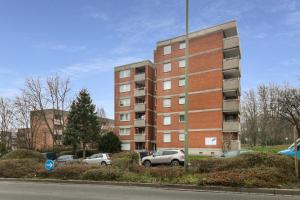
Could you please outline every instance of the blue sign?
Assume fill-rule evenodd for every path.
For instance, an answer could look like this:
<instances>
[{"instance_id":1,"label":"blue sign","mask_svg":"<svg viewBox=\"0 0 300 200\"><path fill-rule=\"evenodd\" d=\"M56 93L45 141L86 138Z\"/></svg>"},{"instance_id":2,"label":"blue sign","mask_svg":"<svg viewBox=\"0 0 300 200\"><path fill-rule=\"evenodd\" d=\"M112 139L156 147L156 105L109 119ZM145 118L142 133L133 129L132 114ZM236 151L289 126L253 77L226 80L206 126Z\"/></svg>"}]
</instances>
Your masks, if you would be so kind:
<instances>
[{"instance_id":1,"label":"blue sign","mask_svg":"<svg viewBox=\"0 0 300 200\"><path fill-rule=\"evenodd\" d=\"M49 171L53 170L54 166L54 161L50 160L47 160L44 165L45 169Z\"/></svg>"}]
</instances>

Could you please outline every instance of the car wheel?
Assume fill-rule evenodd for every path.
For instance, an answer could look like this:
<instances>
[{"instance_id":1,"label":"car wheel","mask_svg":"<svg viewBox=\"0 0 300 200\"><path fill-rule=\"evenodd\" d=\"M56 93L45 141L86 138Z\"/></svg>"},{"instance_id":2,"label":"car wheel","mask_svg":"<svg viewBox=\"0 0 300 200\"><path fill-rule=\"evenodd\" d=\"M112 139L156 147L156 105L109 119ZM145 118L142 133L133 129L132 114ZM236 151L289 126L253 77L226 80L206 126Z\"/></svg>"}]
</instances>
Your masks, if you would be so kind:
<instances>
[{"instance_id":1,"label":"car wheel","mask_svg":"<svg viewBox=\"0 0 300 200\"><path fill-rule=\"evenodd\" d=\"M104 160L102 163L101 161L101 166L106 166L107 164Z\"/></svg>"},{"instance_id":2,"label":"car wheel","mask_svg":"<svg viewBox=\"0 0 300 200\"><path fill-rule=\"evenodd\" d=\"M151 162L148 160L147 160L143 162L143 165L146 167L151 167Z\"/></svg>"},{"instance_id":3,"label":"car wheel","mask_svg":"<svg viewBox=\"0 0 300 200\"><path fill-rule=\"evenodd\" d=\"M179 166L180 164L178 160L173 160L171 163L172 166Z\"/></svg>"}]
</instances>

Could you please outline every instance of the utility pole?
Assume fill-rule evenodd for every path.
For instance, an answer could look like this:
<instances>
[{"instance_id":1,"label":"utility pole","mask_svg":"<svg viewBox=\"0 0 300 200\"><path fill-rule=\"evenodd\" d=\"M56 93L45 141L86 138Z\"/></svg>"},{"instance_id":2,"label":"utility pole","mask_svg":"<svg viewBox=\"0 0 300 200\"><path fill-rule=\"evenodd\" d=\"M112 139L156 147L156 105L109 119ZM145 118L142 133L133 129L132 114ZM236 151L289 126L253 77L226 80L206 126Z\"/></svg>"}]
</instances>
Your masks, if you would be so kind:
<instances>
[{"instance_id":1,"label":"utility pole","mask_svg":"<svg viewBox=\"0 0 300 200\"><path fill-rule=\"evenodd\" d=\"M295 157L294 155L295 163L295 172L297 180L298 180L299 176L299 172L298 163L299 165L298 160L298 154L297 147L298 149L297 145L298 147L297 142L297 138L298 140L296 127L295 125L294 130L294 151Z\"/></svg>"},{"instance_id":2,"label":"utility pole","mask_svg":"<svg viewBox=\"0 0 300 200\"><path fill-rule=\"evenodd\" d=\"M185 48L185 101L184 108L185 112L184 119L184 153L185 151L184 168L186 172L188 169L188 128L188 62L189 46L188 35L189 31L188 30L188 16L189 4L189 0L186 0L186 28L185 43L186 47Z\"/></svg>"}]
</instances>

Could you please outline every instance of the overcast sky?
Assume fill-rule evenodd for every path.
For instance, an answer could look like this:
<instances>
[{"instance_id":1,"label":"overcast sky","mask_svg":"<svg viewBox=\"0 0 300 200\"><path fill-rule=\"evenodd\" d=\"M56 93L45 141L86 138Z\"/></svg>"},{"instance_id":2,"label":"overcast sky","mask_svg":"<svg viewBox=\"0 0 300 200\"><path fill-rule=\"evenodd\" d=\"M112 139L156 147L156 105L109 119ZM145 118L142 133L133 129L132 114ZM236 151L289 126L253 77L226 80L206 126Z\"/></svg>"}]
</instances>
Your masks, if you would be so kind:
<instances>
[{"instance_id":1,"label":"overcast sky","mask_svg":"<svg viewBox=\"0 0 300 200\"><path fill-rule=\"evenodd\" d=\"M19 89L23 87L25 78L29 76L42 78L57 73L63 76L70 76L72 85L72 93L76 93L82 88L87 88L90 92L95 104L104 107L109 117L113 117L114 85L113 70L114 66L147 59L153 60L153 51L157 41L184 34L185 28L185 0L43 0L0 0L0 96L12 98L19 93ZM254 88L259 84L273 82L281 84L287 81L292 85L298 87L300 83L297 79L300 73L300 1L292 0L190 0L190 27L192 31L219 24L233 19L237 20L241 43L242 59L242 90Z\"/></svg>"}]
</instances>

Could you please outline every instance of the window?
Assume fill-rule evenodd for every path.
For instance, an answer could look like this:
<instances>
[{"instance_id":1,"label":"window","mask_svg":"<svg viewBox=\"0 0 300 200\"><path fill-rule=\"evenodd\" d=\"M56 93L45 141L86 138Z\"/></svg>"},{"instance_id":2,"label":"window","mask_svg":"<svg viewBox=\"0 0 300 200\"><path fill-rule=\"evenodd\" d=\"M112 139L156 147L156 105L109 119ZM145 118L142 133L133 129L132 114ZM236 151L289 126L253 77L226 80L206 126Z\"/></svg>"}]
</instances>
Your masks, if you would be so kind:
<instances>
[{"instance_id":1,"label":"window","mask_svg":"<svg viewBox=\"0 0 300 200\"><path fill-rule=\"evenodd\" d=\"M186 67L186 62L183 58L183 60L180 60L179 63L179 67L182 68Z\"/></svg>"},{"instance_id":2,"label":"window","mask_svg":"<svg viewBox=\"0 0 300 200\"><path fill-rule=\"evenodd\" d=\"M120 128L119 133L121 135L130 135L130 128Z\"/></svg>"},{"instance_id":3,"label":"window","mask_svg":"<svg viewBox=\"0 0 300 200\"><path fill-rule=\"evenodd\" d=\"M215 137L205 137L205 145L217 145L217 138Z\"/></svg>"},{"instance_id":4,"label":"window","mask_svg":"<svg viewBox=\"0 0 300 200\"><path fill-rule=\"evenodd\" d=\"M125 142L127 143L122 143L121 146L121 150L126 150L126 151L130 150L130 143Z\"/></svg>"},{"instance_id":5,"label":"window","mask_svg":"<svg viewBox=\"0 0 300 200\"><path fill-rule=\"evenodd\" d=\"M180 78L179 81L179 86L184 86L185 84L185 78Z\"/></svg>"},{"instance_id":6,"label":"window","mask_svg":"<svg viewBox=\"0 0 300 200\"><path fill-rule=\"evenodd\" d=\"M169 116L164 116L163 119L163 124L166 125L170 125L171 123L171 117Z\"/></svg>"},{"instance_id":7,"label":"window","mask_svg":"<svg viewBox=\"0 0 300 200\"><path fill-rule=\"evenodd\" d=\"M170 98L167 98L163 99L163 107L171 107L171 99Z\"/></svg>"},{"instance_id":8,"label":"window","mask_svg":"<svg viewBox=\"0 0 300 200\"><path fill-rule=\"evenodd\" d=\"M122 78L129 77L130 75L130 70L128 69L129 70L124 70L119 72L119 77Z\"/></svg>"},{"instance_id":9,"label":"window","mask_svg":"<svg viewBox=\"0 0 300 200\"><path fill-rule=\"evenodd\" d=\"M179 114L179 122L184 122L185 118L184 120L185 117L184 116L186 115L182 114Z\"/></svg>"},{"instance_id":10,"label":"window","mask_svg":"<svg viewBox=\"0 0 300 200\"><path fill-rule=\"evenodd\" d=\"M179 49L185 49L186 48L186 44L185 41L183 41L179 43Z\"/></svg>"},{"instance_id":11,"label":"window","mask_svg":"<svg viewBox=\"0 0 300 200\"><path fill-rule=\"evenodd\" d=\"M171 71L171 63L165 63L164 62L163 67L164 72L168 72Z\"/></svg>"},{"instance_id":12,"label":"window","mask_svg":"<svg viewBox=\"0 0 300 200\"><path fill-rule=\"evenodd\" d=\"M164 133L163 138L163 142L166 143L170 143L171 141L171 134L169 133Z\"/></svg>"},{"instance_id":13,"label":"window","mask_svg":"<svg viewBox=\"0 0 300 200\"><path fill-rule=\"evenodd\" d=\"M130 84L126 84L124 85L120 85L119 87L119 91L122 92L126 92L130 91Z\"/></svg>"},{"instance_id":14,"label":"window","mask_svg":"<svg viewBox=\"0 0 300 200\"><path fill-rule=\"evenodd\" d=\"M170 54L171 52L171 46L169 45L170 46L165 46L164 49L164 55Z\"/></svg>"},{"instance_id":15,"label":"window","mask_svg":"<svg viewBox=\"0 0 300 200\"><path fill-rule=\"evenodd\" d=\"M124 113L120 114L120 121L130 121L130 114L128 113Z\"/></svg>"},{"instance_id":16,"label":"window","mask_svg":"<svg viewBox=\"0 0 300 200\"><path fill-rule=\"evenodd\" d=\"M179 99L179 104L185 104L185 97L184 96L180 96Z\"/></svg>"},{"instance_id":17,"label":"window","mask_svg":"<svg viewBox=\"0 0 300 200\"><path fill-rule=\"evenodd\" d=\"M163 155L174 155L178 153L177 151L163 151Z\"/></svg>"},{"instance_id":18,"label":"window","mask_svg":"<svg viewBox=\"0 0 300 200\"><path fill-rule=\"evenodd\" d=\"M119 101L120 104L120 107L123 107L130 106L130 98L125 98L127 99L120 99L120 103Z\"/></svg>"},{"instance_id":19,"label":"window","mask_svg":"<svg viewBox=\"0 0 300 200\"><path fill-rule=\"evenodd\" d=\"M178 138L179 141L184 141L184 133L179 133Z\"/></svg>"},{"instance_id":20,"label":"window","mask_svg":"<svg viewBox=\"0 0 300 200\"><path fill-rule=\"evenodd\" d=\"M168 81L163 81L163 90L167 90L171 89L171 81L170 80Z\"/></svg>"}]
</instances>

